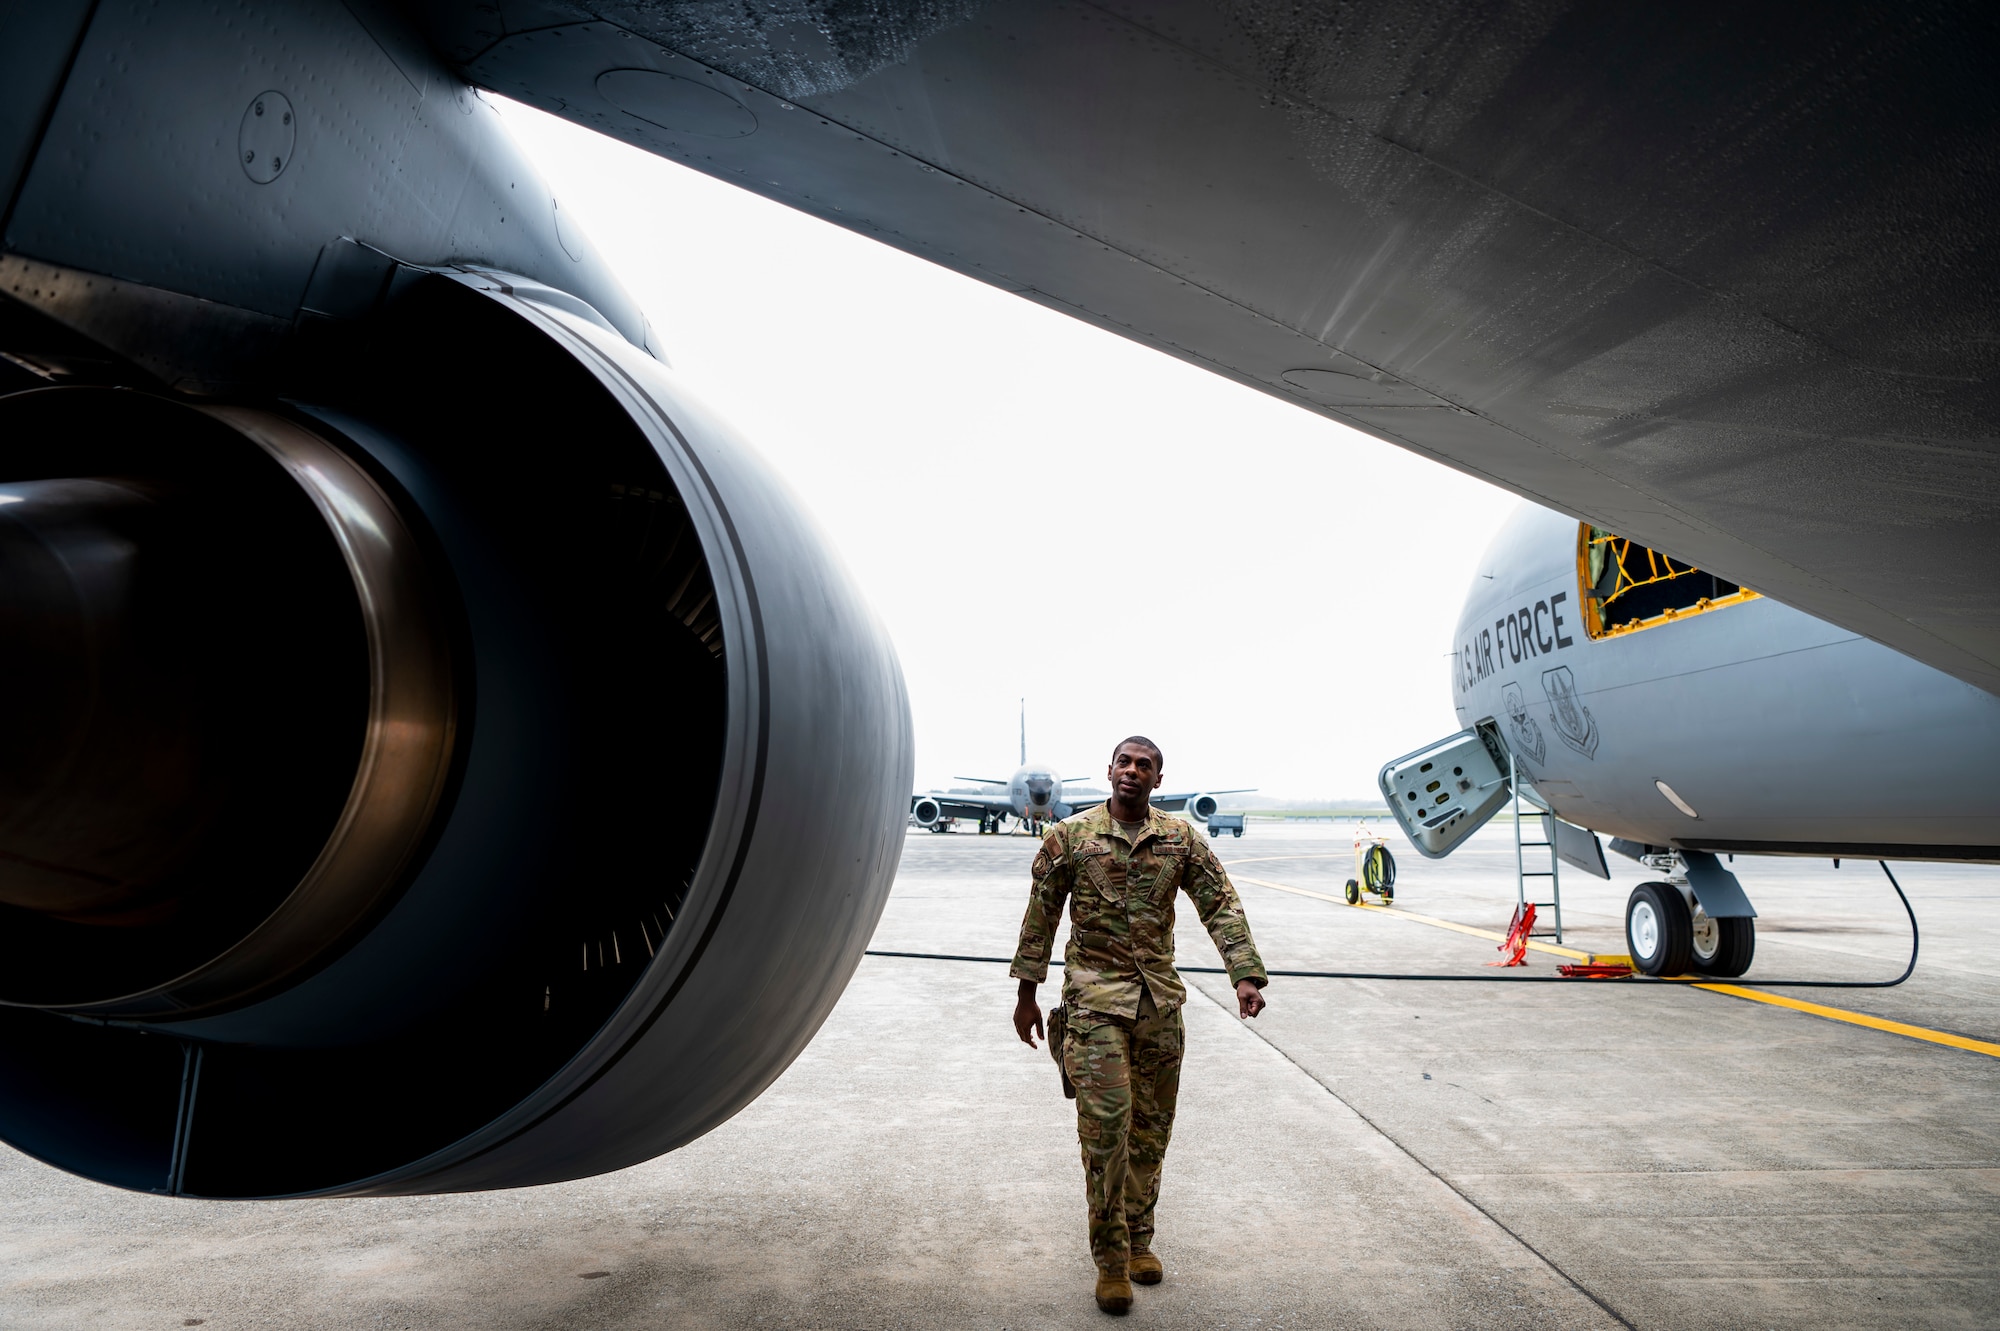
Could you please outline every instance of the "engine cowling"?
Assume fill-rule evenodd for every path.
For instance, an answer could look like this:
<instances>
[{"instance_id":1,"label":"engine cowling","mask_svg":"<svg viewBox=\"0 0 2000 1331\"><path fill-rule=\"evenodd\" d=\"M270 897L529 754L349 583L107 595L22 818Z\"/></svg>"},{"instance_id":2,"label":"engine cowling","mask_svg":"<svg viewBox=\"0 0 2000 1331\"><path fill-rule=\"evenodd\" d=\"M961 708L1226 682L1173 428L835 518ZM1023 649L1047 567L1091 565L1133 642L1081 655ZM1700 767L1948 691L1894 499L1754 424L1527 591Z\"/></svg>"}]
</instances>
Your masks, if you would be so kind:
<instances>
[{"instance_id":1,"label":"engine cowling","mask_svg":"<svg viewBox=\"0 0 2000 1331\"><path fill-rule=\"evenodd\" d=\"M927 828L934 826L943 818L942 805L935 799L927 796L917 799L912 806L912 816L917 825Z\"/></svg>"},{"instance_id":2,"label":"engine cowling","mask_svg":"<svg viewBox=\"0 0 2000 1331\"><path fill-rule=\"evenodd\" d=\"M1198 822L1205 824L1210 817L1218 811L1219 803L1215 796L1204 793L1197 793L1187 800L1185 810L1189 817Z\"/></svg>"},{"instance_id":3,"label":"engine cowling","mask_svg":"<svg viewBox=\"0 0 2000 1331\"><path fill-rule=\"evenodd\" d=\"M218 1197L416 1193L552 1182L631 1165L699 1136L755 1098L812 1037L857 965L895 874L913 762L907 695L888 639L782 484L660 364L587 315L541 305L489 276L409 274L373 321L323 346L295 401L223 408L146 391L52 388L0 398L0 589L11 744L0 771L0 1137L55 1166L127 1188Z\"/></svg>"}]
</instances>

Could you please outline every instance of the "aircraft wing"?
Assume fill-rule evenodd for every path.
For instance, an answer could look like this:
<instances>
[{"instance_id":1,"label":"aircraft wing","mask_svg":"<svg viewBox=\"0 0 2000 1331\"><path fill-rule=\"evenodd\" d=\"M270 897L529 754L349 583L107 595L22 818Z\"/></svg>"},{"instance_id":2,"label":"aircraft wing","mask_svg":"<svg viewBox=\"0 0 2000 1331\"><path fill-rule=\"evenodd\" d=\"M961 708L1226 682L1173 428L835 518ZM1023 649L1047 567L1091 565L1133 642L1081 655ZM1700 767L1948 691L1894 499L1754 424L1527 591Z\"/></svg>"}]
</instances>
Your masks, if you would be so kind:
<instances>
[{"instance_id":1,"label":"aircraft wing","mask_svg":"<svg viewBox=\"0 0 2000 1331\"><path fill-rule=\"evenodd\" d=\"M1156 793L1151 800L1152 806L1167 812L1181 812L1185 810L1189 802L1203 795L1212 796L1230 793L1246 793L1255 788L1236 788L1228 790L1195 791L1165 794Z\"/></svg>"},{"instance_id":2,"label":"aircraft wing","mask_svg":"<svg viewBox=\"0 0 2000 1331\"><path fill-rule=\"evenodd\" d=\"M2000 521L2000 341L1990 334L2000 275L1989 219L2000 214L2000 159L1989 150L2000 85L1989 77L2000 38L1979 6L1939 12L1918 26L1885 0L1829 9L1719 5L1677 22L1646 6L1370 0L1339 8L1234 6L1199 0L842 5L826 0L690 5L407 0L406 10L467 79L1138 341L1596 523L2000 692L2000 584L1989 534Z\"/></svg>"},{"instance_id":3,"label":"aircraft wing","mask_svg":"<svg viewBox=\"0 0 2000 1331\"><path fill-rule=\"evenodd\" d=\"M1243 793L1255 788L1239 788L1235 790L1183 792L1163 795L1155 793L1150 802L1153 808L1170 813L1184 812L1189 802L1204 794L1211 795L1230 793ZM1082 811L1104 803L1109 799L1109 795L1092 793L1072 797L1066 790L1063 801L1073 811Z\"/></svg>"},{"instance_id":4,"label":"aircraft wing","mask_svg":"<svg viewBox=\"0 0 2000 1331\"><path fill-rule=\"evenodd\" d=\"M1010 799L1005 795L984 796L980 795L946 794L932 792L922 795L912 795L911 800L912 808L919 799L935 800L945 816L957 818L976 818L996 813L1010 813L1014 810Z\"/></svg>"}]
</instances>

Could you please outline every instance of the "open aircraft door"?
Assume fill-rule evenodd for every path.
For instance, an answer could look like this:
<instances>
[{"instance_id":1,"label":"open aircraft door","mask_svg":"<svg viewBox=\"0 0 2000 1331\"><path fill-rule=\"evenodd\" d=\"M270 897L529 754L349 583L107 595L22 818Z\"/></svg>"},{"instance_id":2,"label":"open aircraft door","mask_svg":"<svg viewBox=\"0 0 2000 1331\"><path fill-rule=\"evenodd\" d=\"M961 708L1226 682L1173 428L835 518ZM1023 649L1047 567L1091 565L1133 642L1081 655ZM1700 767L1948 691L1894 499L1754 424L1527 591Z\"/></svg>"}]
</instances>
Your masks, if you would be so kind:
<instances>
[{"instance_id":1,"label":"open aircraft door","mask_svg":"<svg viewBox=\"0 0 2000 1331\"><path fill-rule=\"evenodd\" d=\"M1433 743L1384 765L1377 777L1381 792L1409 840L1426 858L1442 858L1489 821L1511 798L1507 757L1497 736L1478 726Z\"/></svg>"}]
</instances>

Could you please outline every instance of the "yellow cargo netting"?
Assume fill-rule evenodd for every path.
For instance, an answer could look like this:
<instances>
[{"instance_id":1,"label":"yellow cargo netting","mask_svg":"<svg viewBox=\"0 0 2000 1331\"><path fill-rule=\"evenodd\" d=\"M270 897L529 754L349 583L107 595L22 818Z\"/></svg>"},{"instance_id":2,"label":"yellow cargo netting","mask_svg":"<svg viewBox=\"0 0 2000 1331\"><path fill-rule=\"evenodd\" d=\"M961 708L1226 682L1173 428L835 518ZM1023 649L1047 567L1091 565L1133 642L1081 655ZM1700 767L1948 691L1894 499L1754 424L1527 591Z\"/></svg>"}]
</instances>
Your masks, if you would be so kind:
<instances>
[{"instance_id":1,"label":"yellow cargo netting","mask_svg":"<svg viewBox=\"0 0 2000 1331\"><path fill-rule=\"evenodd\" d=\"M1614 607L1621 597L1639 588L1656 585L1701 574L1701 569L1675 560L1655 550L1586 523L1580 530L1579 572L1585 593L1587 633L1593 638L1615 636L1757 598L1759 593L1739 587L1735 592L1718 597L1697 597L1684 607L1668 607L1648 617L1635 616L1618 623ZM1608 571L1613 571L1612 586L1600 595L1598 591Z\"/></svg>"}]
</instances>

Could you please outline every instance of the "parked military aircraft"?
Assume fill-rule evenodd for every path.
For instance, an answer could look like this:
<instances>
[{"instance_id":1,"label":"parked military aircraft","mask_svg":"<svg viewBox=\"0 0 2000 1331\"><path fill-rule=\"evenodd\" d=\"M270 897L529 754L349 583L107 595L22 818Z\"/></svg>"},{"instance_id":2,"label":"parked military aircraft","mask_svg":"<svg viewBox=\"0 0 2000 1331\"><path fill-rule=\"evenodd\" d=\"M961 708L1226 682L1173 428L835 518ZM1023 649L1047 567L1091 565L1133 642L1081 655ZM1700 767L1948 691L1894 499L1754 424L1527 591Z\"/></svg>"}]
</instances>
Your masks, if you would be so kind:
<instances>
[{"instance_id":1,"label":"parked military aircraft","mask_svg":"<svg viewBox=\"0 0 2000 1331\"><path fill-rule=\"evenodd\" d=\"M1754 954L1754 912L1739 882L1715 857L1735 852L1869 859L2000 860L2000 808L1989 779L1993 753L2000 752L2000 699L1886 647L1603 529L1525 504L1496 537L1466 598L1452 651L1454 702L1465 732L1390 763L1382 772L1382 791L1420 852L1445 855L1499 810L1514 779L1569 824L1613 836L1612 847L1662 871L1666 883L1635 888L1627 905L1628 940L1637 964L1649 973L1743 974ZM1592 868L1588 850L1571 861Z\"/></svg>"},{"instance_id":2,"label":"parked military aircraft","mask_svg":"<svg viewBox=\"0 0 2000 1331\"><path fill-rule=\"evenodd\" d=\"M911 820L934 832L947 832L955 819L977 819L981 833L998 832L1006 819L1011 818L1036 832L1044 825L1106 801L1108 794L1092 790L1065 789L1065 782L1052 766L1027 762L1024 703L1021 721L1020 767L1007 779L961 777L956 779L999 788L991 792L935 791L911 797ZM1218 809L1217 794L1243 793L1248 787L1210 792L1156 793L1150 803L1164 812L1185 813L1194 822L1203 823Z\"/></svg>"},{"instance_id":3,"label":"parked military aircraft","mask_svg":"<svg viewBox=\"0 0 2000 1331\"><path fill-rule=\"evenodd\" d=\"M1005 788L988 794L960 791L932 792L912 797L911 817L919 825L935 832L948 831L953 819L978 819L981 833L1000 830L1003 821L1011 817L1036 832L1044 825L1104 802L1109 796L1096 791L1066 790L1064 781L1052 766L1023 764L1009 779L959 778ZM1209 792L1189 792L1154 796L1151 806L1167 813L1185 813L1193 822L1204 823L1220 807L1216 796L1250 788Z\"/></svg>"},{"instance_id":4,"label":"parked military aircraft","mask_svg":"<svg viewBox=\"0 0 2000 1331\"><path fill-rule=\"evenodd\" d=\"M634 1163L708 1131L773 1081L819 1025L862 955L902 848L912 768L908 708L893 651L783 487L660 359L643 315L502 132L480 89L524 100L1594 520L1990 690L2000 690L1997 247L1995 30L1982 7L1645 5L1379 0L1343 5L767 0L652 6L603 0L52 0L0 8L0 494L0 706L0 1138L57 1165L128 1187L223 1197L437 1191L556 1181ZM1588 749L1614 704L1546 681ZM1413 539L1409 590L1434 595Z\"/></svg>"}]
</instances>

